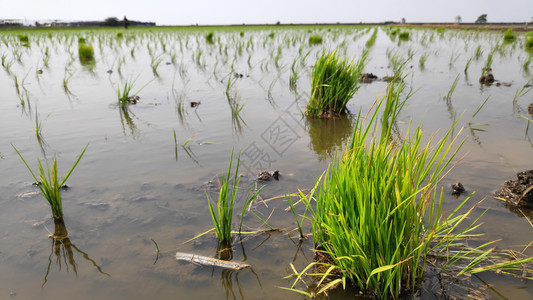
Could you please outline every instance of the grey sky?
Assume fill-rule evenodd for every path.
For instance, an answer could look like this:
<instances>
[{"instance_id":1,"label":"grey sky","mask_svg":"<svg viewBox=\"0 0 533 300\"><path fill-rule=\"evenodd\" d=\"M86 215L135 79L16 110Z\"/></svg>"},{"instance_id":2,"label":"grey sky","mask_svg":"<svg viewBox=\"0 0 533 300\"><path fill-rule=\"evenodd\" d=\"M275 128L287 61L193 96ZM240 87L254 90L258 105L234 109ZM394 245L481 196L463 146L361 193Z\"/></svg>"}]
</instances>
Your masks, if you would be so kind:
<instances>
[{"instance_id":1,"label":"grey sky","mask_svg":"<svg viewBox=\"0 0 533 300\"><path fill-rule=\"evenodd\" d=\"M488 14L488 22L522 22L531 21L533 14L533 4L531 0L446 0L442 1L424 0L403 0L359 1L337 0L322 1L314 0L269 0L265 1L237 0L190 0L186 1L156 0L33 0L0 0L0 19L16 19L39 20L53 19L68 20L102 20L108 17L117 17L121 19L126 15L130 20L153 21L160 25L219 24L256 24L280 22L284 23L351 22L367 22L400 21L403 17L409 22L453 22L456 15L462 16L463 22L474 22L480 14Z\"/></svg>"}]
</instances>

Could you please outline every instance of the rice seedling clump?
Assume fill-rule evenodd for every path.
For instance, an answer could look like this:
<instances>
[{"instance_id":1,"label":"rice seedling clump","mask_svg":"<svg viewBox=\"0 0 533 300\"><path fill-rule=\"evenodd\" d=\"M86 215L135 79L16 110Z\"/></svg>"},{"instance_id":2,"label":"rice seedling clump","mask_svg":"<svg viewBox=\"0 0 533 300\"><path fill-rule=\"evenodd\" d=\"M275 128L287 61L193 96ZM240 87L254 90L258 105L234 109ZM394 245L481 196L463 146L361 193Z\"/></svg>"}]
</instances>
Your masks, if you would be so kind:
<instances>
[{"instance_id":1,"label":"rice seedling clump","mask_svg":"<svg viewBox=\"0 0 533 300\"><path fill-rule=\"evenodd\" d=\"M324 39L320 36L318 35L314 35L309 37L309 45L317 45L322 44L323 40Z\"/></svg>"},{"instance_id":2,"label":"rice seedling clump","mask_svg":"<svg viewBox=\"0 0 533 300\"><path fill-rule=\"evenodd\" d=\"M409 32L401 32L400 34L399 32L398 38L401 40L408 40L409 38Z\"/></svg>"},{"instance_id":3,"label":"rice seedling clump","mask_svg":"<svg viewBox=\"0 0 533 300\"><path fill-rule=\"evenodd\" d=\"M29 45L29 38L27 34L23 35L18 35L18 38L22 45L26 47L30 46Z\"/></svg>"},{"instance_id":4,"label":"rice seedling clump","mask_svg":"<svg viewBox=\"0 0 533 300\"><path fill-rule=\"evenodd\" d=\"M209 44L213 44L214 42L214 34L213 32L209 32L206 36L206 42Z\"/></svg>"},{"instance_id":5,"label":"rice seedling clump","mask_svg":"<svg viewBox=\"0 0 533 300\"><path fill-rule=\"evenodd\" d=\"M93 63L95 59L94 54L94 49L92 45L88 43L87 43L85 38L81 37L78 41L78 51L80 62L83 64L89 64Z\"/></svg>"},{"instance_id":6,"label":"rice seedling clump","mask_svg":"<svg viewBox=\"0 0 533 300\"><path fill-rule=\"evenodd\" d=\"M528 37L525 42L525 48L528 50L533 50L533 35L529 37Z\"/></svg>"},{"instance_id":7,"label":"rice seedling clump","mask_svg":"<svg viewBox=\"0 0 533 300\"><path fill-rule=\"evenodd\" d=\"M513 32L512 28L510 28L505 32L504 37L504 41L507 42L512 42L516 40L516 36Z\"/></svg>"},{"instance_id":8,"label":"rice seedling clump","mask_svg":"<svg viewBox=\"0 0 533 300\"><path fill-rule=\"evenodd\" d=\"M309 102L306 107L306 115L313 117L326 117L333 116L345 113L347 103L359 88L360 77L366 62L367 52L365 51L362 56L357 62L349 61L345 58L341 58L335 51L329 52L324 51L315 64L312 71L311 96Z\"/></svg>"}]
</instances>

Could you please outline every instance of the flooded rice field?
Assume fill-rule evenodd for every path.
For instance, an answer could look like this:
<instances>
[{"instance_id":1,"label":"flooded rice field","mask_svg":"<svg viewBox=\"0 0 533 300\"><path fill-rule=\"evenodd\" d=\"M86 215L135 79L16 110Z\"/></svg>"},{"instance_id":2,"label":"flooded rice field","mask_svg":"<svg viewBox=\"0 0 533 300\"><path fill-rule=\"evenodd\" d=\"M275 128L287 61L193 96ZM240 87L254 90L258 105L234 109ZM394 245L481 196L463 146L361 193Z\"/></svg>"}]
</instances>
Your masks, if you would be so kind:
<instances>
[{"instance_id":1,"label":"flooded rice field","mask_svg":"<svg viewBox=\"0 0 533 300\"><path fill-rule=\"evenodd\" d=\"M281 288L293 285L291 262L298 271L313 261L313 239L299 241L296 222L284 194L308 191L351 136L359 111L364 115L389 84L383 78L402 68L407 86L404 97L411 93L397 121L397 132L406 134L409 124L420 124L427 137L440 138L457 121L453 133L465 140L452 171L441 181L444 193L444 212L451 212L469 193L476 192L463 210L474 207L473 219L484 212L478 232L485 235L472 240L473 246L498 239L494 246L532 256L533 210L512 208L492 197L506 180L515 179L517 172L533 169L533 135L528 107L533 102L531 53L525 50L522 34L514 42L504 43L502 32L402 29L409 37L401 40L394 28L333 27L83 30L0 31L0 141L0 194L0 299L145 299L149 298L242 299L280 299L304 297ZM176 260L176 251L212 257L217 256L217 242L213 231L200 235L213 228L206 192L214 202L217 196L217 179L227 170L232 150L241 152L241 182L234 220L238 220L246 193L254 185L264 188L243 218L243 236L234 235L232 261L248 263L252 267L237 271ZM303 113L310 96L312 66L325 48L357 60L366 49L369 57L363 72L375 74L379 79L363 83L348 104L349 116L328 119L306 118ZM474 298L533 299L533 282L502 274L486 272L468 277L468 283L457 282L443 288L427 279L419 296L424 299L470 294ZM60 178L68 172L88 142L87 150L67 182L69 189L62 191L64 218L69 237L58 242L48 237L55 229L49 206L14 147L36 171L38 158L51 162L56 154ZM257 181L258 172L279 170L279 180ZM355 291L333 291L329 296L336 299L353 299ZM459 181L465 186L466 194L454 197L450 185ZM123 106L117 96L130 86L132 98ZM94 55L85 60L78 45L92 45ZM480 83L480 77L493 74L493 84ZM310 36L321 36L322 43L310 43ZM304 232L312 233L311 224L303 222ZM305 207L296 205L296 212L302 214ZM254 213L275 229L271 231Z\"/></svg>"}]
</instances>

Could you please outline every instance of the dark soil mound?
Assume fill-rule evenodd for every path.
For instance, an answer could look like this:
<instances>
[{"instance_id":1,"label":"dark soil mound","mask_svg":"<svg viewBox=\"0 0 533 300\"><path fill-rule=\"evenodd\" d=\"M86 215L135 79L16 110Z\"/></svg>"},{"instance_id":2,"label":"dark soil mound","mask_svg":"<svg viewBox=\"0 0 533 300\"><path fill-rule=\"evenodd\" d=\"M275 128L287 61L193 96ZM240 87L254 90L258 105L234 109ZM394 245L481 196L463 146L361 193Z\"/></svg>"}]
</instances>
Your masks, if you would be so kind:
<instances>
[{"instance_id":1,"label":"dark soil mound","mask_svg":"<svg viewBox=\"0 0 533 300\"><path fill-rule=\"evenodd\" d=\"M524 207L533 208L533 170L527 170L529 171L521 172L517 173L517 180L507 180L504 184L495 194L496 197L501 198L509 203L519 207Z\"/></svg>"}]
</instances>

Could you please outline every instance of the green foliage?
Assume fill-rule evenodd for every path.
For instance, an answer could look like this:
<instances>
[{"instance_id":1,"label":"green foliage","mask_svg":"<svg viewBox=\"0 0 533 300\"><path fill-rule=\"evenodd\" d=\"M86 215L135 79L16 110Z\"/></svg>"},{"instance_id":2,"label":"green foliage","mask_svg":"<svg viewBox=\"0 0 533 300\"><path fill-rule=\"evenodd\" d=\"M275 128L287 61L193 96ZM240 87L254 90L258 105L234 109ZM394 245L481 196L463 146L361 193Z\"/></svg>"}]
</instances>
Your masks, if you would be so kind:
<instances>
[{"instance_id":1,"label":"green foliage","mask_svg":"<svg viewBox=\"0 0 533 300\"><path fill-rule=\"evenodd\" d=\"M512 42L516 40L516 36L513 31L512 28L510 28L505 32L504 37L504 41L507 42Z\"/></svg>"},{"instance_id":2,"label":"green foliage","mask_svg":"<svg viewBox=\"0 0 533 300\"><path fill-rule=\"evenodd\" d=\"M365 45L367 48L371 48L375 43L377 36L378 30L376 27L373 32L373 33L369 39L366 43Z\"/></svg>"},{"instance_id":3,"label":"green foliage","mask_svg":"<svg viewBox=\"0 0 533 300\"><path fill-rule=\"evenodd\" d=\"M36 181L41 192L49 203L52 210L52 214L54 218L63 218L62 201L60 193L61 189L81 159L89 144L88 144L83 150L74 164L65 176L62 181L59 181L58 176L57 160L55 154L51 169L47 162L46 165L46 173L40 160L38 158L39 170L39 177L34 173L20 153L13 145L13 147Z\"/></svg>"},{"instance_id":4,"label":"green foliage","mask_svg":"<svg viewBox=\"0 0 533 300\"><path fill-rule=\"evenodd\" d=\"M87 43L86 39L82 37L81 36L78 40L78 51L80 62L85 65L87 64L91 64L95 62L94 52L94 48L91 44Z\"/></svg>"},{"instance_id":5,"label":"green foliage","mask_svg":"<svg viewBox=\"0 0 533 300\"><path fill-rule=\"evenodd\" d=\"M29 38L27 34L23 34L25 35L19 35L17 36L19 40L22 45L27 47L28 45L29 47Z\"/></svg>"},{"instance_id":6,"label":"green foliage","mask_svg":"<svg viewBox=\"0 0 533 300\"><path fill-rule=\"evenodd\" d=\"M400 32L398 36L399 40L403 40L404 41L409 40L409 32Z\"/></svg>"},{"instance_id":7,"label":"green foliage","mask_svg":"<svg viewBox=\"0 0 533 300\"><path fill-rule=\"evenodd\" d=\"M366 128L358 119L351 141L342 158L337 158L334 164L323 176L323 181L318 181L310 197L300 195L303 202L309 204L312 198L316 200L316 210L313 217L313 233L316 249L331 258L331 264L340 270L343 280L348 280L364 291L379 298L398 297L401 292L413 290L423 275L424 263L439 225L440 215L440 203L434 212L435 193L437 181L456 152L445 158L453 145L453 141L446 147L449 133L434 147L422 146L422 131L417 128L412 136L408 136L405 140L392 140L390 126L377 138L369 135L377 117L377 109ZM391 89L389 93L394 94L398 89ZM424 226L426 217L429 224ZM429 149L436 149L433 153Z\"/></svg>"},{"instance_id":8,"label":"green foliage","mask_svg":"<svg viewBox=\"0 0 533 300\"><path fill-rule=\"evenodd\" d=\"M525 47L526 49L531 51L532 49L533 51L533 36L530 36L530 37L526 39L525 43Z\"/></svg>"},{"instance_id":9,"label":"green foliage","mask_svg":"<svg viewBox=\"0 0 533 300\"><path fill-rule=\"evenodd\" d=\"M209 44L214 44L214 34L213 32L209 32L205 37L206 38L206 42Z\"/></svg>"},{"instance_id":10,"label":"green foliage","mask_svg":"<svg viewBox=\"0 0 533 300\"><path fill-rule=\"evenodd\" d=\"M317 35L313 35L309 37L309 45L318 45L323 43L323 38L321 36Z\"/></svg>"},{"instance_id":11,"label":"green foliage","mask_svg":"<svg viewBox=\"0 0 533 300\"><path fill-rule=\"evenodd\" d=\"M227 174L223 177L221 182L219 182L219 194L215 209L206 190L206 194L211 216L214 224L216 235L220 243L224 245L231 245L232 230L231 232L233 215L233 211L236 199L240 181L240 177L238 173L240 162L240 152L237 161L237 165L234 174L232 183L230 183L233 159L233 151L232 151ZM242 226L242 222L245 211L261 190L261 188L252 194L253 186L252 186L249 191L244 203L241 216L240 227Z\"/></svg>"},{"instance_id":12,"label":"green foliage","mask_svg":"<svg viewBox=\"0 0 533 300\"><path fill-rule=\"evenodd\" d=\"M311 96L309 102L306 107L306 115L314 117L345 113L347 103L359 88L360 76L365 65L368 52L364 51L360 59L356 62L350 61L340 58L336 51L330 52L324 51L315 64L312 71Z\"/></svg>"}]
</instances>

